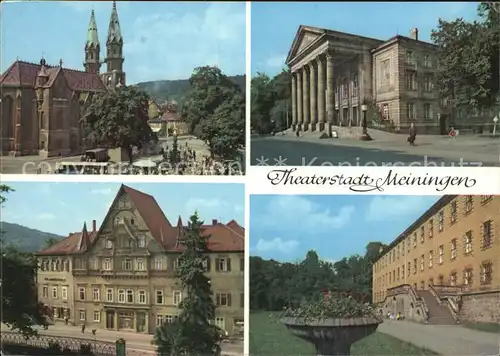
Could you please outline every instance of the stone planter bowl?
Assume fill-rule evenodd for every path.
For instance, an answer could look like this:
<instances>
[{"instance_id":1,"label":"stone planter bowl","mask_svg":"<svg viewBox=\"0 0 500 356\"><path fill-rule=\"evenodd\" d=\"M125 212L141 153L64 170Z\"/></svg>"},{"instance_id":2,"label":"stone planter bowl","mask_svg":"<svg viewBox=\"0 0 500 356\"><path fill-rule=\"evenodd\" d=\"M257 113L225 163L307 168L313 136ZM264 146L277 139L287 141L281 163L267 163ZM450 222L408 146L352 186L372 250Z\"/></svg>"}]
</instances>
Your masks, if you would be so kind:
<instances>
[{"instance_id":1,"label":"stone planter bowl","mask_svg":"<svg viewBox=\"0 0 500 356\"><path fill-rule=\"evenodd\" d=\"M340 318L330 318L326 319L291 317L286 317L281 319L281 321L293 335L311 343L316 347L316 355L321 356L343 356L350 355L351 345L356 342L374 333L382 320L372 317Z\"/></svg>"}]
</instances>

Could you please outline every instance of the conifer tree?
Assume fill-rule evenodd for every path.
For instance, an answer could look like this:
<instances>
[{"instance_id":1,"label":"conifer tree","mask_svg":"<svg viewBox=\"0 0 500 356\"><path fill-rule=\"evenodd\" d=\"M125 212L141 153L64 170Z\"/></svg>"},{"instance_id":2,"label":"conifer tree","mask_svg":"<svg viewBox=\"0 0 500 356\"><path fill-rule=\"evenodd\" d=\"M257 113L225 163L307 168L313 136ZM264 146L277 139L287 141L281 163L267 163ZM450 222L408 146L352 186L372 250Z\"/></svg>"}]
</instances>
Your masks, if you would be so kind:
<instances>
[{"instance_id":1,"label":"conifer tree","mask_svg":"<svg viewBox=\"0 0 500 356\"><path fill-rule=\"evenodd\" d=\"M215 308L210 280L206 275L205 256L207 252L207 241L209 237L202 234L202 224L196 211L190 218L188 225L180 241L183 247L183 251L180 257L177 272L177 277L185 295L179 306L180 313L174 324L165 324L158 328L155 334L154 341L158 347L158 351L162 356L173 355L208 356L221 354L219 344L221 335L220 331L212 322L215 318Z\"/></svg>"}]
</instances>

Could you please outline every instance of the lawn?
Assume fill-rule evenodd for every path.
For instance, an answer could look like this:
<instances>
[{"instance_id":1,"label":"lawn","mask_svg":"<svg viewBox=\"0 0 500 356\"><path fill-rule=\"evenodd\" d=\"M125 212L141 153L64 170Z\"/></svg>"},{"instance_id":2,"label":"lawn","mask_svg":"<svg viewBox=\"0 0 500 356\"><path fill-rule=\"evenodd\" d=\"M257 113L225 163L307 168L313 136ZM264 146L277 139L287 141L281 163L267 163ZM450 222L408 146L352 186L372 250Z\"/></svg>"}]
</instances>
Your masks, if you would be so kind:
<instances>
[{"instance_id":1,"label":"lawn","mask_svg":"<svg viewBox=\"0 0 500 356\"><path fill-rule=\"evenodd\" d=\"M300 339L295 337L280 323L278 314L269 312L252 312L250 316L250 355L255 356L315 356L315 351L312 345ZM422 349L393 337L385 334L376 332L370 336L352 345L351 355L413 355L411 356L438 355L430 350Z\"/></svg>"}]
</instances>

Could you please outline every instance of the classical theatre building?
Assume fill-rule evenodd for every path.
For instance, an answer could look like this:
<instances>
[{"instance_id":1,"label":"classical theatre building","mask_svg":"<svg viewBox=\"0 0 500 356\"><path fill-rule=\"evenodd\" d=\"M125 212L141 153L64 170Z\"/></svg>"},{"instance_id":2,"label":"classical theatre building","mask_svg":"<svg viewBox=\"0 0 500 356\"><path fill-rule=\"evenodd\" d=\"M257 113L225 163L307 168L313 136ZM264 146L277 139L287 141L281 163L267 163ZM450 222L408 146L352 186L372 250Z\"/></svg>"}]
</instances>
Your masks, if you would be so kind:
<instances>
[{"instance_id":1,"label":"classical theatre building","mask_svg":"<svg viewBox=\"0 0 500 356\"><path fill-rule=\"evenodd\" d=\"M52 310L52 321L61 323L68 322L73 325L85 325L91 328L153 333L154 329L166 321L173 321L179 313L178 306L185 294L175 276L179 256L183 247L178 243L186 228L180 217L175 225L170 223L153 197L129 187L122 185L101 225L97 227L95 219L90 227L84 224L81 231L74 233L55 245L37 253L39 268L37 278L39 300ZM203 234L209 237L209 251L206 256L206 272L210 278L215 303L217 307L214 323L232 335L243 334L244 308L244 229L235 220L225 223L214 220L203 226Z\"/></svg>"},{"instance_id":2,"label":"classical theatre building","mask_svg":"<svg viewBox=\"0 0 500 356\"><path fill-rule=\"evenodd\" d=\"M123 41L115 1L113 3L106 42L106 59L100 56L101 44L99 40L94 12L92 11L86 38L84 42L83 70L65 68L61 59L58 65L49 65L43 57L38 64L17 60L0 76L1 95L0 99L1 117L1 154L6 155L39 155L43 157L62 155L76 155L82 152L84 145L84 137L83 128L80 122L83 113L95 94L110 90L125 84L125 73L123 69ZM102 63L106 63L106 70L101 72Z\"/></svg>"},{"instance_id":3,"label":"classical theatre building","mask_svg":"<svg viewBox=\"0 0 500 356\"><path fill-rule=\"evenodd\" d=\"M413 29L409 37L398 35L388 40L382 40L308 26L300 26L287 56L286 63L292 73L292 129L323 132L330 126L361 126L363 103L367 112L368 125L372 127L385 127L397 132L408 132L409 124L414 123L420 133L446 134L450 126L454 124L458 127L458 116L453 123L450 118L451 108L444 106L436 87L437 49L436 45L419 40L418 29ZM466 127L483 125L483 121L476 122L468 115Z\"/></svg>"},{"instance_id":4,"label":"classical theatre building","mask_svg":"<svg viewBox=\"0 0 500 356\"><path fill-rule=\"evenodd\" d=\"M388 246L373 266L373 302L378 305L384 313L401 313L411 319L433 323L454 323L464 321L491 322L500 323L500 225L498 219L500 215L500 197L487 195L479 196L443 196Z\"/></svg>"}]
</instances>

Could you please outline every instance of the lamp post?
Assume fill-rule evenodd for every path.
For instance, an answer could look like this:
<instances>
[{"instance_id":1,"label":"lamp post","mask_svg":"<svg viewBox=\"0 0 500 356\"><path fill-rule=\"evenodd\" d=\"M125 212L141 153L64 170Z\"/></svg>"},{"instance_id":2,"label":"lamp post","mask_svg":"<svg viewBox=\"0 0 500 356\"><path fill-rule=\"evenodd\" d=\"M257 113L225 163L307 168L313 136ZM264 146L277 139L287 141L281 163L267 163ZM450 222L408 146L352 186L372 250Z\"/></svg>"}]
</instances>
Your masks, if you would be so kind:
<instances>
[{"instance_id":1,"label":"lamp post","mask_svg":"<svg viewBox=\"0 0 500 356\"><path fill-rule=\"evenodd\" d=\"M362 104L361 107L362 113L363 111L362 124L362 133L360 139L363 141L368 141L372 140L371 136L368 134L367 127L367 116L366 118L368 108L366 104Z\"/></svg>"}]
</instances>

